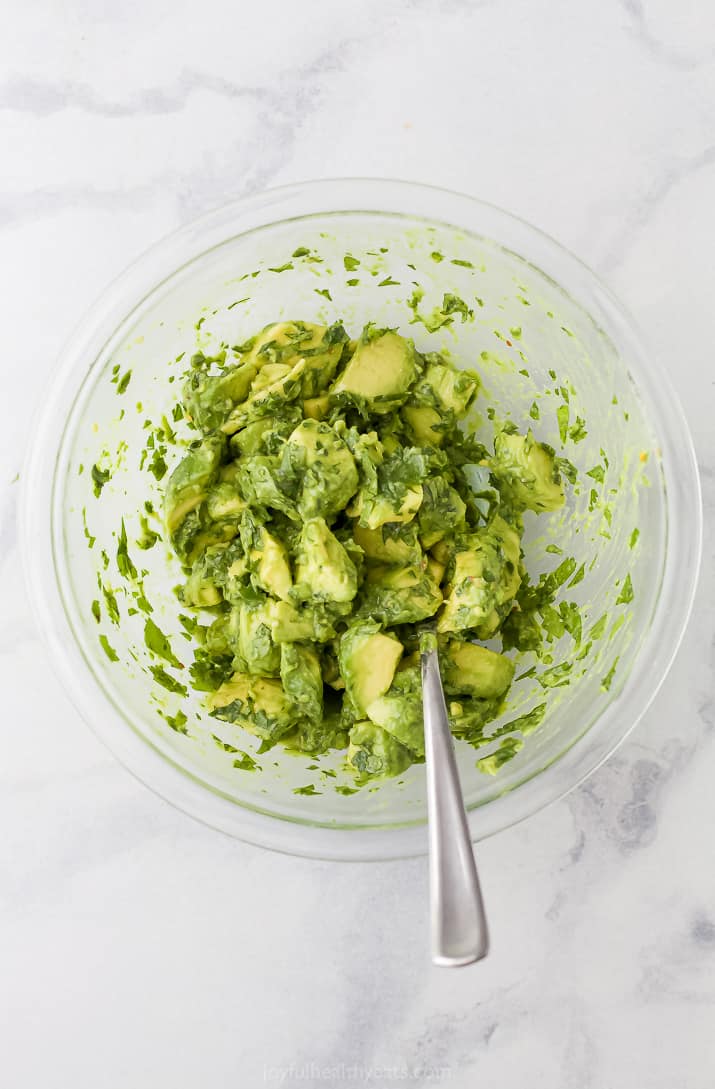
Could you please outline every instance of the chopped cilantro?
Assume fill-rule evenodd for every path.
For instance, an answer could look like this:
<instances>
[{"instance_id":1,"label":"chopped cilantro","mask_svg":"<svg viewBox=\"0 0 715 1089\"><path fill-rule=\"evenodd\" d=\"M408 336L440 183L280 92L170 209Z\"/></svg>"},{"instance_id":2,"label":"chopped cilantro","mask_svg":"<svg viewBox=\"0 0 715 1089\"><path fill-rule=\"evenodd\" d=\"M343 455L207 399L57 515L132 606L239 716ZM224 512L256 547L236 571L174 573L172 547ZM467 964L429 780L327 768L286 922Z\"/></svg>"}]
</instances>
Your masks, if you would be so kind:
<instances>
[{"instance_id":1,"label":"chopped cilantro","mask_svg":"<svg viewBox=\"0 0 715 1089\"><path fill-rule=\"evenodd\" d=\"M115 662L119 661L119 657L114 649L110 644L105 634L100 634L98 638L101 645L110 661Z\"/></svg>"},{"instance_id":2,"label":"chopped cilantro","mask_svg":"<svg viewBox=\"0 0 715 1089\"><path fill-rule=\"evenodd\" d=\"M233 761L233 767L240 770L249 771L262 770L259 764L248 754L240 750L234 750L239 754Z\"/></svg>"},{"instance_id":3,"label":"chopped cilantro","mask_svg":"<svg viewBox=\"0 0 715 1089\"><path fill-rule=\"evenodd\" d=\"M116 558L117 566L120 574L126 579L135 579L137 576L137 571L129 555L127 545L127 535L123 517L121 523L121 527L117 549Z\"/></svg>"},{"instance_id":4,"label":"chopped cilantro","mask_svg":"<svg viewBox=\"0 0 715 1089\"><path fill-rule=\"evenodd\" d=\"M188 693L186 687L164 670L164 668L158 665L151 665L149 668L156 682L168 691L182 696L186 697Z\"/></svg>"},{"instance_id":5,"label":"chopped cilantro","mask_svg":"<svg viewBox=\"0 0 715 1089\"><path fill-rule=\"evenodd\" d=\"M615 658L615 659L610 669L601 681L601 686L605 691L609 691L614 677L619 660L619 656Z\"/></svg>"},{"instance_id":6,"label":"chopped cilantro","mask_svg":"<svg viewBox=\"0 0 715 1089\"><path fill-rule=\"evenodd\" d=\"M144 631L144 640L146 645L150 652L165 660L171 665L178 668L183 668L182 663L178 660L173 652L168 638L159 628L151 618L146 619Z\"/></svg>"},{"instance_id":7,"label":"chopped cilantro","mask_svg":"<svg viewBox=\"0 0 715 1089\"><path fill-rule=\"evenodd\" d=\"M577 415L575 424L569 428L569 436L574 443L577 443L581 441L586 437L588 433L585 427L585 423L584 419Z\"/></svg>"},{"instance_id":8,"label":"chopped cilantro","mask_svg":"<svg viewBox=\"0 0 715 1089\"><path fill-rule=\"evenodd\" d=\"M111 472L108 470L103 470L96 463L92 466L91 473L91 477L95 486L93 488L95 497L100 497L103 488L111 478Z\"/></svg>"},{"instance_id":9,"label":"chopped cilantro","mask_svg":"<svg viewBox=\"0 0 715 1089\"><path fill-rule=\"evenodd\" d=\"M131 369L126 371L122 377L117 383L117 394L123 394L126 390L130 382L132 375Z\"/></svg>"},{"instance_id":10,"label":"chopped cilantro","mask_svg":"<svg viewBox=\"0 0 715 1089\"><path fill-rule=\"evenodd\" d=\"M633 600L634 594L631 577L628 573L624 582L620 593L616 600L616 604L629 603Z\"/></svg>"},{"instance_id":11,"label":"chopped cilantro","mask_svg":"<svg viewBox=\"0 0 715 1089\"><path fill-rule=\"evenodd\" d=\"M171 729L178 733L187 735L188 731L186 727L187 716L180 708L173 716L166 713L162 715Z\"/></svg>"},{"instance_id":12,"label":"chopped cilantro","mask_svg":"<svg viewBox=\"0 0 715 1089\"><path fill-rule=\"evenodd\" d=\"M569 407L565 404L558 406L557 413L556 412L560 438L562 443L565 443L568 434L569 414Z\"/></svg>"}]
</instances>

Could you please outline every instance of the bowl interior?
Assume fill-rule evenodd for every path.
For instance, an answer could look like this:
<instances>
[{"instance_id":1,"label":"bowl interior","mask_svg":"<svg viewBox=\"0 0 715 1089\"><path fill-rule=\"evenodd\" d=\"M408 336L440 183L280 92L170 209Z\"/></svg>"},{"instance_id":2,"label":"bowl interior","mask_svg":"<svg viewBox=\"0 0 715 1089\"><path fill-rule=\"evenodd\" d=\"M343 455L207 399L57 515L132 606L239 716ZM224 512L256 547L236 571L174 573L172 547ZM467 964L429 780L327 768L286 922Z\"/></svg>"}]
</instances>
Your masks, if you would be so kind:
<instances>
[{"instance_id":1,"label":"bowl interior","mask_svg":"<svg viewBox=\"0 0 715 1089\"><path fill-rule=\"evenodd\" d=\"M489 445L495 420L509 419L552 445L577 473L564 512L526 517L525 556L532 583L548 571L568 572L556 603L576 604L582 628L561 633L557 622L547 661L522 655L506 713L494 725L500 737L482 750L456 743L466 804L476 810L536 776L578 742L613 704L629 676L658 599L666 554L667 516L660 447L606 308L594 297L578 300L527 257L468 230L399 213L338 212L301 216L240 232L194 256L145 295L91 360L65 426L56 463L52 508L55 575L74 637L111 714L194 782L234 806L304 824L359 829L403 826L425 821L423 768L349 793L354 784L338 753L314 758L291 755L279 747L257 755L255 739L208 717L197 695L170 692L157 681L143 637L147 611L170 639L176 658L189 664L191 638L179 619L182 609L173 591L182 573L161 539L149 549L141 518L147 501L160 511L163 461L170 471L192 434L171 415L180 394L181 374L192 351L240 343L270 321L289 318L328 322L340 318L353 336L369 321L399 328L423 351L447 351L457 366L477 367L484 381L474 418ZM94 464L112 473L100 493L91 471ZM167 666L165 671L183 685L182 670ZM445 294L463 301L450 314ZM247 771L244 752L259 766Z\"/></svg>"}]
</instances>

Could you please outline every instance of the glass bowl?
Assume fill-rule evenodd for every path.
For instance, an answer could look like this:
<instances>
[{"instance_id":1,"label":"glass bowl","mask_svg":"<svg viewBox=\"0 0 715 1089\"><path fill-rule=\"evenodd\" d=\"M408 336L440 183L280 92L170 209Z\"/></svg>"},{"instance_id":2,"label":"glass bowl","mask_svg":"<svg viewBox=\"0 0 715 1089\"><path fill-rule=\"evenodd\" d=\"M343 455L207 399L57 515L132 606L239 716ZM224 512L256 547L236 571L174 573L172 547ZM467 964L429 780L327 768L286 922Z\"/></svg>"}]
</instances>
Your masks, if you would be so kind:
<instances>
[{"instance_id":1,"label":"glass bowl","mask_svg":"<svg viewBox=\"0 0 715 1089\"><path fill-rule=\"evenodd\" d=\"M173 804L221 830L274 849L327 858L376 859L418 854L426 850L424 768L350 792L351 778L339 753L312 759L275 748L258 756L248 734L239 743L260 771L225 745L237 746L191 692L186 698L159 685L143 637L148 609L180 657L190 655L190 636L181 626L174 588L182 574L161 540L149 549L139 516L147 499L160 509L161 473L182 455L166 436L192 438L171 415L180 391L181 353L241 342L270 321L291 318L320 322L341 318L353 336L368 321L401 329L423 350L448 350L457 365L479 368L485 384L475 412L488 442L494 417L533 427L578 473L564 512L526 517L525 555L532 582L555 568L568 572L556 600L579 605L581 639L555 627L547 663L522 655L506 712L495 724L503 738L481 751L457 741L458 759L472 836L478 840L519 821L571 789L603 761L638 721L659 687L677 649L692 604L700 552L701 510L696 464L687 425L668 380L623 309L590 270L551 239L515 217L464 195L398 181L340 180L298 184L237 201L179 230L142 256L95 304L67 346L46 392L24 476L22 528L29 586L38 623L63 682L83 717L129 770ZM95 463L112 474L107 484L92 478ZM463 301L458 307L446 305L445 294ZM155 448L141 456L150 433ZM180 686L182 672L166 666Z\"/></svg>"}]
</instances>

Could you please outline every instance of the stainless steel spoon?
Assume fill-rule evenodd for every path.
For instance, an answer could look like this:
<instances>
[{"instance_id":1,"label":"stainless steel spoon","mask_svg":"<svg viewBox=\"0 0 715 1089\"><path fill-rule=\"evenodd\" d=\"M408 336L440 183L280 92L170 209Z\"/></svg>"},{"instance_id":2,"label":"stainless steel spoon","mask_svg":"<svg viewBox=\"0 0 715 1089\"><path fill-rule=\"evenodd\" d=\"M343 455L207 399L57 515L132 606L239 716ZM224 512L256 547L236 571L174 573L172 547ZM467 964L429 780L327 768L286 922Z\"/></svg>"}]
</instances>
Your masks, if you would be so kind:
<instances>
[{"instance_id":1,"label":"stainless steel spoon","mask_svg":"<svg viewBox=\"0 0 715 1089\"><path fill-rule=\"evenodd\" d=\"M488 930L460 784L440 673L436 637L426 633L422 638L421 654L429 840L431 929L432 962L441 966L462 966L485 958L489 947Z\"/></svg>"}]
</instances>

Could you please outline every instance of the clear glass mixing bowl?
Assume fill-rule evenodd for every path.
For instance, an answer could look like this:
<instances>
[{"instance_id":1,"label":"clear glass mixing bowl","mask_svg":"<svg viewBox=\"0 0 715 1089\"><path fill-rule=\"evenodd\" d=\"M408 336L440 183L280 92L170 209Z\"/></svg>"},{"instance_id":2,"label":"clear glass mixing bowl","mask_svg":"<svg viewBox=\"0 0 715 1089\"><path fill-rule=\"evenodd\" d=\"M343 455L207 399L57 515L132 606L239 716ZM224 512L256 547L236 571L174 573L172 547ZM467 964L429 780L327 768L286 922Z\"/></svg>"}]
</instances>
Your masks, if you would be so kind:
<instances>
[{"instance_id":1,"label":"clear glass mixing bowl","mask_svg":"<svg viewBox=\"0 0 715 1089\"><path fill-rule=\"evenodd\" d=\"M258 757L261 772L241 770L211 736L221 731L192 694L185 700L156 686L143 638L144 615L117 572L116 557L122 517L143 592L179 655L185 648L174 589L180 569L162 544L138 551L139 513L148 498L159 508L161 486L141 462L147 421L169 415L179 393L177 357L198 347L239 343L270 321L287 318L321 321L341 317L352 333L371 320L413 335L420 350L448 349L456 363L481 369L485 388L477 409L487 436L492 413L533 429L579 470L565 513L528 518L524 552L532 580L572 556L584 573L560 597L580 604L584 632L578 661L569 634L553 642L548 671L525 656L501 725L545 702L546 715L512 760L490 776L475 766L484 754L458 741L458 759L473 838L483 838L527 816L568 791L601 763L637 722L661 683L677 648L692 604L700 551L701 519L698 476L688 429L669 382L618 302L586 267L547 236L503 211L451 192L396 181L340 180L295 185L238 201L176 232L141 257L95 304L62 355L43 404L24 475L23 545L34 609L55 664L80 713L126 766L167 800L217 828L274 849L323 857L371 860L420 853L426 849L423 768L347 795L334 788L351 781L338 753L312 760L275 749ZM431 315L447 293L461 297L470 311L431 333ZM97 578L116 591L120 625L109 623ZM109 458L114 474L96 498L90 467ZM166 721L181 706L190 733L177 733ZM119 661L110 661L98 638L105 634ZM91 609L96 598L104 611L99 625ZM118 381L129 369L132 377L123 393ZM312 784L317 793L307 796L294 790Z\"/></svg>"}]
</instances>

